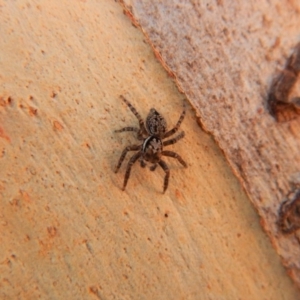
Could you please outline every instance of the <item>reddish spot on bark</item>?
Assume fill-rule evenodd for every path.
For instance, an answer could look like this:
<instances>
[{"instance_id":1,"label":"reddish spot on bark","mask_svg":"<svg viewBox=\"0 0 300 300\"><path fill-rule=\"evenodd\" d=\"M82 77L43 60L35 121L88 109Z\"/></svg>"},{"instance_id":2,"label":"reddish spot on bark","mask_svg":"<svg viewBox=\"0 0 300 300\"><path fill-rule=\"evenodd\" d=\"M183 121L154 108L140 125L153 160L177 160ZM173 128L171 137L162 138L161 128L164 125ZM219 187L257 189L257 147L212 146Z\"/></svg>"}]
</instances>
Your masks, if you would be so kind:
<instances>
[{"instance_id":1,"label":"reddish spot on bark","mask_svg":"<svg viewBox=\"0 0 300 300\"><path fill-rule=\"evenodd\" d=\"M262 109L261 107L257 109L257 113L260 114L262 114L264 110L263 111L263 107Z\"/></svg>"},{"instance_id":2,"label":"reddish spot on bark","mask_svg":"<svg viewBox=\"0 0 300 300\"><path fill-rule=\"evenodd\" d=\"M9 142L11 142L10 137L5 133L3 128L1 126L0 129L0 137L5 139Z\"/></svg>"},{"instance_id":3,"label":"reddish spot on bark","mask_svg":"<svg viewBox=\"0 0 300 300\"><path fill-rule=\"evenodd\" d=\"M50 237L55 237L57 234L57 228L53 226L49 226L51 227L47 227L47 230Z\"/></svg>"},{"instance_id":4,"label":"reddish spot on bark","mask_svg":"<svg viewBox=\"0 0 300 300\"><path fill-rule=\"evenodd\" d=\"M0 106L6 107L4 106L6 106L6 102L1 96L0 99Z\"/></svg>"},{"instance_id":5,"label":"reddish spot on bark","mask_svg":"<svg viewBox=\"0 0 300 300\"><path fill-rule=\"evenodd\" d=\"M0 97L0 106L5 107L9 105L12 105L12 99L9 95L9 98L8 96L6 100L5 97Z\"/></svg>"},{"instance_id":6,"label":"reddish spot on bark","mask_svg":"<svg viewBox=\"0 0 300 300\"><path fill-rule=\"evenodd\" d=\"M98 293L97 292L97 288L95 286L91 286L89 289L90 292L94 294Z\"/></svg>"},{"instance_id":7,"label":"reddish spot on bark","mask_svg":"<svg viewBox=\"0 0 300 300\"><path fill-rule=\"evenodd\" d=\"M37 114L37 109L32 107L29 107L29 114L32 116L36 116Z\"/></svg>"},{"instance_id":8,"label":"reddish spot on bark","mask_svg":"<svg viewBox=\"0 0 300 300\"><path fill-rule=\"evenodd\" d=\"M33 202L32 201L29 195L26 191L20 190L20 195L21 193L22 199L25 201L23 202L29 203Z\"/></svg>"},{"instance_id":9,"label":"reddish spot on bark","mask_svg":"<svg viewBox=\"0 0 300 300\"><path fill-rule=\"evenodd\" d=\"M181 196L182 196L180 191L177 189L176 189L175 193L177 198L181 198Z\"/></svg>"},{"instance_id":10,"label":"reddish spot on bark","mask_svg":"<svg viewBox=\"0 0 300 300\"><path fill-rule=\"evenodd\" d=\"M95 295L95 297L96 295L98 299L102 299L102 297L100 293L99 288L100 290L102 289L101 286L97 287L98 286L90 286L89 288L89 292Z\"/></svg>"},{"instance_id":11,"label":"reddish spot on bark","mask_svg":"<svg viewBox=\"0 0 300 300\"><path fill-rule=\"evenodd\" d=\"M10 200L10 205L14 206L15 207L20 207L21 206L20 199L14 198L11 202Z\"/></svg>"},{"instance_id":12,"label":"reddish spot on bark","mask_svg":"<svg viewBox=\"0 0 300 300\"><path fill-rule=\"evenodd\" d=\"M84 146L87 147L89 149L91 149L91 146L86 142L85 141Z\"/></svg>"},{"instance_id":13,"label":"reddish spot on bark","mask_svg":"<svg viewBox=\"0 0 300 300\"><path fill-rule=\"evenodd\" d=\"M60 130L64 129L63 125L59 122L55 120L53 123L53 126L54 130L62 131Z\"/></svg>"}]
</instances>

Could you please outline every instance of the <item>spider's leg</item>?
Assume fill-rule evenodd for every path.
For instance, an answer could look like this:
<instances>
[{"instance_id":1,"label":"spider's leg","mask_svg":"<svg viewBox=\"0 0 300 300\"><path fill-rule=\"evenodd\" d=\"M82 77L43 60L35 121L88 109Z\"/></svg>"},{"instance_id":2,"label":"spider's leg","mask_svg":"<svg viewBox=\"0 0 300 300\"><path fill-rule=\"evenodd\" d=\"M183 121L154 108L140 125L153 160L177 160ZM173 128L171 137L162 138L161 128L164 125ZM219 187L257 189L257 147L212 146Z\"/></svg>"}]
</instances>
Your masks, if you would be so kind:
<instances>
[{"instance_id":1,"label":"spider's leg","mask_svg":"<svg viewBox=\"0 0 300 300\"><path fill-rule=\"evenodd\" d=\"M179 140L183 138L185 135L184 131L182 132L175 137L169 140L163 142L163 146L167 146L175 143Z\"/></svg>"},{"instance_id":2,"label":"spider's leg","mask_svg":"<svg viewBox=\"0 0 300 300\"><path fill-rule=\"evenodd\" d=\"M130 158L130 159L128 163L124 179L123 187L123 191L124 191L127 184L128 180L129 179L132 166L138 159L142 154L143 153L139 152L135 154Z\"/></svg>"},{"instance_id":3,"label":"spider's leg","mask_svg":"<svg viewBox=\"0 0 300 300\"><path fill-rule=\"evenodd\" d=\"M139 122L140 128L140 132L141 134L145 132L144 122L141 116L140 115L131 103L122 95L120 97L126 104L130 109L133 114L135 115Z\"/></svg>"},{"instance_id":4,"label":"spider's leg","mask_svg":"<svg viewBox=\"0 0 300 300\"><path fill-rule=\"evenodd\" d=\"M162 153L161 154L165 156L176 158L184 167L187 167L187 165L185 161L183 160L181 156L176 153L172 151L162 151Z\"/></svg>"},{"instance_id":5,"label":"spider's leg","mask_svg":"<svg viewBox=\"0 0 300 300\"><path fill-rule=\"evenodd\" d=\"M158 164L160 165L165 172L166 174L165 173L164 184L164 188L163 192L164 194L168 186L169 178L170 175L170 171L167 165L164 161L160 160Z\"/></svg>"},{"instance_id":6,"label":"spider's leg","mask_svg":"<svg viewBox=\"0 0 300 300\"><path fill-rule=\"evenodd\" d=\"M143 169L144 168L146 167L146 163L142 158L140 161L140 165Z\"/></svg>"},{"instance_id":7,"label":"spider's leg","mask_svg":"<svg viewBox=\"0 0 300 300\"><path fill-rule=\"evenodd\" d=\"M177 123L175 127L169 131L164 134L163 138L166 138L172 135L177 132L185 116L186 112L186 106L184 101L183 106L183 110Z\"/></svg>"},{"instance_id":8,"label":"spider's leg","mask_svg":"<svg viewBox=\"0 0 300 300\"><path fill-rule=\"evenodd\" d=\"M117 130L115 130L115 132L120 133L121 132L128 131L139 132L140 129L135 127L124 127L124 128Z\"/></svg>"},{"instance_id":9,"label":"spider's leg","mask_svg":"<svg viewBox=\"0 0 300 300\"><path fill-rule=\"evenodd\" d=\"M117 173L119 169L120 168L123 161L124 160L126 155L128 151L134 151L139 150L141 149L141 145L130 145L126 147L123 151L121 155L117 165L115 169L115 173Z\"/></svg>"},{"instance_id":10,"label":"spider's leg","mask_svg":"<svg viewBox=\"0 0 300 300\"><path fill-rule=\"evenodd\" d=\"M155 171L155 170L157 166L157 164L155 164L150 167L150 171Z\"/></svg>"}]
</instances>

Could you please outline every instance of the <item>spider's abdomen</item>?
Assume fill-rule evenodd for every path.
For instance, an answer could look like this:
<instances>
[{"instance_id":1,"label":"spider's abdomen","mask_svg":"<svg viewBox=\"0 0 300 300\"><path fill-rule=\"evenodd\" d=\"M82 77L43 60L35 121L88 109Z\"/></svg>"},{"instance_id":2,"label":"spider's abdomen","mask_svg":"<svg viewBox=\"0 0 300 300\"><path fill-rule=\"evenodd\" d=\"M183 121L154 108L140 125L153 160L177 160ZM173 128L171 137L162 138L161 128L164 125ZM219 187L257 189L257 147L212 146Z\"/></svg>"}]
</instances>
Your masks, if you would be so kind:
<instances>
[{"instance_id":1,"label":"spider's abdomen","mask_svg":"<svg viewBox=\"0 0 300 300\"><path fill-rule=\"evenodd\" d=\"M150 136L144 141L142 149L143 153L143 158L147 161L153 163L157 163L160 161L161 157L161 153L163 148L163 144L161 139L157 136L154 135Z\"/></svg>"},{"instance_id":2,"label":"spider's abdomen","mask_svg":"<svg viewBox=\"0 0 300 300\"><path fill-rule=\"evenodd\" d=\"M153 135L157 135L161 136L162 135L166 132L167 128L167 125L165 120L163 116L157 112L154 108L152 108L149 113L146 119L146 128L149 134Z\"/></svg>"}]
</instances>

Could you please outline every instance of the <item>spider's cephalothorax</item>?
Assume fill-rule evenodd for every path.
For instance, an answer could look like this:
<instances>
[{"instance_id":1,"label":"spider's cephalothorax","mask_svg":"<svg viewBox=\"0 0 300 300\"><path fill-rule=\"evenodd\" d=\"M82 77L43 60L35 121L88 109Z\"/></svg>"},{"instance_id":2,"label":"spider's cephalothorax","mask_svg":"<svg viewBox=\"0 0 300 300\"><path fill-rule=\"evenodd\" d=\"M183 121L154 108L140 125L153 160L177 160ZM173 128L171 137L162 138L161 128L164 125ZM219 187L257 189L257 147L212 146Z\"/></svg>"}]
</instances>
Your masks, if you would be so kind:
<instances>
[{"instance_id":1,"label":"spider's cephalothorax","mask_svg":"<svg viewBox=\"0 0 300 300\"><path fill-rule=\"evenodd\" d=\"M177 132L185 116L185 107L175 127L167 132L167 125L165 119L153 107L150 111L146 119L146 125L139 114L133 106L122 96L121 97L139 121L139 128L135 127L126 127L115 132L133 131L137 133L137 138L144 141L139 145L131 145L126 147L123 151L115 170L117 173L128 151L139 151L130 158L128 163L124 179L123 190L125 189L130 175L132 165L139 159L140 161L141 167L146 167L146 162L153 163L149 170L154 171L159 164L166 173L164 181L164 192L167 190L170 173L169 169L166 163L162 160L162 156L167 156L175 158L185 167L187 167L187 165L183 159L176 152L163 150L164 147L175 143L185 136L183 131L175 137L165 141L162 141Z\"/></svg>"},{"instance_id":2,"label":"spider's cephalothorax","mask_svg":"<svg viewBox=\"0 0 300 300\"><path fill-rule=\"evenodd\" d=\"M155 135L162 136L166 132L167 126L165 119L153 108L152 108L149 113L146 119L146 128L147 132L151 135Z\"/></svg>"}]
</instances>

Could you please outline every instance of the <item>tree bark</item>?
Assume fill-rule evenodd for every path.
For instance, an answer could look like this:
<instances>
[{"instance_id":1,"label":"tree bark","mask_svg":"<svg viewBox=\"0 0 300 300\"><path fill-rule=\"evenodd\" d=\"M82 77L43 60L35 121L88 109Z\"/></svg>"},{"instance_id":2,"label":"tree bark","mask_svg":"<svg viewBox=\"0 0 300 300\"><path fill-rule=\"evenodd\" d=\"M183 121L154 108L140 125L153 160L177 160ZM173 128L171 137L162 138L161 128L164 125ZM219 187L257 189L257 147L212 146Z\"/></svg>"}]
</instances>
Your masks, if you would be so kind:
<instances>
[{"instance_id":1,"label":"tree bark","mask_svg":"<svg viewBox=\"0 0 300 300\"><path fill-rule=\"evenodd\" d=\"M118 2L110 1L72 1L30 1L4 1L0 6L0 29L1 39L0 62L0 252L0 299L271 299L297 299L298 291L286 275L278 257L261 229L257 215L225 159L223 153L210 135L200 130L194 111L187 104L187 113L180 128L185 132L185 138L163 149L178 153L189 165L185 169L175 158L165 158L170 171L169 187L163 195L164 171L159 167L153 172L137 163L133 165L126 190L122 191L126 165L134 152L128 153L118 173L114 171L122 151L127 145L139 143L134 132L114 132L126 126L138 126L138 121L119 96L124 95L145 119L151 107L155 107L166 119L169 130L175 125L182 111L183 96L156 59L140 30L131 25ZM279 126L266 112L257 91L267 92L266 79L270 78L274 70L273 57L269 62L252 66L252 71L268 66L254 82L247 78L249 70L241 77L245 82L243 97L239 100L254 122L263 122L279 132L297 130L297 121ZM207 107L212 103L218 112L220 104L212 101L212 88L219 94L224 87L223 99L232 90L232 98L237 99L239 76L233 77L236 83L225 87L223 79L217 76L218 83L213 88L211 78L201 81L203 105L200 110L202 123L211 110ZM221 129L223 114L217 119L212 115L211 123L206 125L207 130L220 125L220 134L214 135L224 152L226 147L217 138L227 128L230 134L229 126ZM288 189L288 184L284 181L282 192L275 192L263 201L278 207L282 196ZM243 148L238 146L236 152L242 162L239 168L252 174L252 167L245 159ZM271 54L280 58L278 65L284 62L280 50L289 51L291 43L275 49ZM217 72L218 64L214 62L209 73L202 72L204 77ZM255 182L264 187L266 179L257 177ZM253 114L254 107L262 107L262 114ZM239 56L234 62L240 65L246 61ZM295 138L291 135L287 145L295 145ZM198 54L206 57L208 51L203 48ZM192 79L192 74L187 72L183 78ZM187 91L189 101L196 107L195 103ZM235 141L233 134L231 143L241 144L240 140ZM297 161L291 165L294 171L297 167ZM285 138L279 135L278 145ZM222 113L231 109L223 106ZM193 65L193 56L187 55ZM215 48L211 43L211 56ZM246 106L246 98L252 100ZM208 64L213 63L208 55ZM261 148L262 153L270 150ZM248 95L248 89L255 89Z\"/></svg>"}]
</instances>

